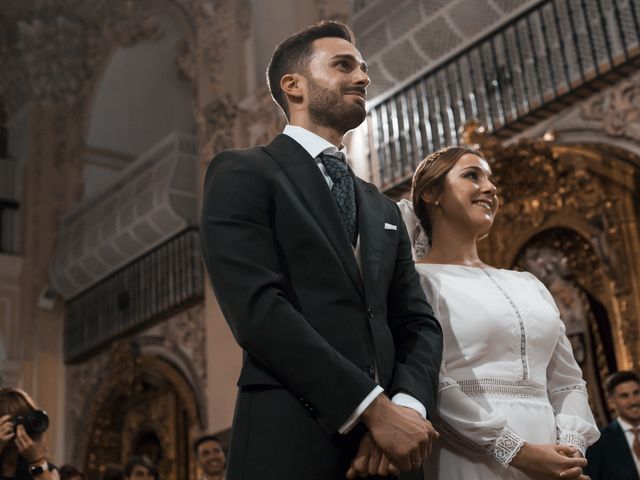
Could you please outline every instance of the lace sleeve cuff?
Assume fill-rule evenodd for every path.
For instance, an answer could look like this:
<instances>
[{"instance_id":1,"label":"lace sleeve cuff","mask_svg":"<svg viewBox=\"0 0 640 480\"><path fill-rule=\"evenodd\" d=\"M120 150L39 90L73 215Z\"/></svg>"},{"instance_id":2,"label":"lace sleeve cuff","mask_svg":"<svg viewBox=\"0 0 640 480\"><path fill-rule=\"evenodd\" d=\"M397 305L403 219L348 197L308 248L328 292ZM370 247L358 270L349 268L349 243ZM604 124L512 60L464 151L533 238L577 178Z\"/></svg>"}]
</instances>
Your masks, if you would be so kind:
<instances>
[{"instance_id":1,"label":"lace sleeve cuff","mask_svg":"<svg viewBox=\"0 0 640 480\"><path fill-rule=\"evenodd\" d=\"M490 452L491 456L496 462L505 467L507 467L525 443L526 441L506 426L497 439L494 446Z\"/></svg>"},{"instance_id":2,"label":"lace sleeve cuff","mask_svg":"<svg viewBox=\"0 0 640 480\"><path fill-rule=\"evenodd\" d=\"M569 445L573 446L581 451L582 455L585 456L586 448L586 443L584 435L576 432L565 431L559 433L558 438L558 445Z\"/></svg>"}]
</instances>

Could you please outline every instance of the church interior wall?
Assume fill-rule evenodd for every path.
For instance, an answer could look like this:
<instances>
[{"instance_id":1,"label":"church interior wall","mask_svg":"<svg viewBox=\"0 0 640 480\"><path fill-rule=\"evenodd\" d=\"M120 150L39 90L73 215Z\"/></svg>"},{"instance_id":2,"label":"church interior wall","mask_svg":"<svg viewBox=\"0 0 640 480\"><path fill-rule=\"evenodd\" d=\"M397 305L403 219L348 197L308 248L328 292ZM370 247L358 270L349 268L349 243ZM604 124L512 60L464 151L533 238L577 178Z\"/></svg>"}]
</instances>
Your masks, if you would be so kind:
<instances>
[{"instance_id":1,"label":"church interior wall","mask_svg":"<svg viewBox=\"0 0 640 480\"><path fill-rule=\"evenodd\" d=\"M5 124L9 135L9 156L23 166L30 160L32 167L45 165L43 172L61 171L81 175L81 181L69 180L69 189L80 188L84 200L109 186L124 168L171 132L190 133L198 138L199 182L213 153L220 149L266 142L283 127L284 119L267 94L264 72L275 44L298 28L327 17L351 20L372 72L372 97L401 87L421 72L442 62L496 26L533 5L536 1L484 0L486 15L476 18L468 0L446 2L402 1L390 6L386 0L360 2L362 8L351 14L352 1L247 0L242 2L218 2L229 10L211 14L212 3L202 0L191 2L175 0L171 9L162 8L153 15L159 32L123 45L113 40L102 64L91 71L92 93L76 111L35 100L12 113ZM93 389L112 372L108 363L115 357L125 362L140 359L160 359L186 379L181 385L191 392L195 413L190 414L189 436L207 432L226 432L231 424L242 355L224 319L207 279L202 300L184 311L174 313L141 330L131 332L90 357L68 365L63 364L64 305L60 299L50 312L36 306L33 292L47 285L47 266L34 266L34 253L44 263L50 260L33 242L39 233L54 245L58 221L83 199L58 201L46 213L48 225L40 231L32 227L42 220L33 211L38 188L45 183L42 172L20 168L28 177L16 179L25 226L26 257L0 254L0 362L0 382L25 387L52 416L51 438L52 456L60 462L72 460L82 466L87 455L75 446L89 435L85 406L91 405ZM628 163L640 167L640 137L635 130L612 135L602 119L586 121L583 112L589 98L505 141L505 147L523 140L535 141L551 130L558 145L573 145L594 143L623 148L630 152ZM65 150L54 159L37 152L57 147L54 116L82 110L83 133L78 158L65 159ZM369 155L375 158L364 124L345 139L355 173L379 184ZM429 28L437 24L448 31L437 50L428 50ZM37 202L52 201L58 195L53 189L41 192ZM131 355L118 347L134 344L140 351ZM637 367L640 358L630 357L621 365ZM514 261L520 249L504 255ZM40 112L54 112L50 117L40 118ZM602 92L617 92L615 84ZM213 47L224 44L220 52Z\"/></svg>"}]
</instances>

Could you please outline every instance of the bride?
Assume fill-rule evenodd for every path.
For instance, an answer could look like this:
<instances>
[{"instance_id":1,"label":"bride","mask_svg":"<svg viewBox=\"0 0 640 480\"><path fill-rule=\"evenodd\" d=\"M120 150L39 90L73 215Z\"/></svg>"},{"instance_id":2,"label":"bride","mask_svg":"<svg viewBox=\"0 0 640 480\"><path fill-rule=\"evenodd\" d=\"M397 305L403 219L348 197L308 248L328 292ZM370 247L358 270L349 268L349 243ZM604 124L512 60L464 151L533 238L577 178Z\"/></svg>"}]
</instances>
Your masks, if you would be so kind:
<instances>
[{"instance_id":1,"label":"bride","mask_svg":"<svg viewBox=\"0 0 640 480\"><path fill-rule=\"evenodd\" d=\"M444 336L444 350L440 376L438 407L434 423L442 437L425 463L425 478L446 480L588 478L582 474L584 450L598 439L599 433L588 405L585 383L574 357L555 303L545 286L530 273L495 268L482 262L477 253L477 241L488 234L498 210L498 199L489 164L478 152L460 147L448 147L427 157L416 170L412 185L412 202L403 201L400 206L410 233L415 239L418 272L427 297L442 325Z\"/></svg>"},{"instance_id":2,"label":"bride","mask_svg":"<svg viewBox=\"0 0 640 480\"><path fill-rule=\"evenodd\" d=\"M488 234L498 211L498 199L489 164L479 152L460 147L448 147L427 157L417 168L412 182L412 202L402 200L399 205L413 244L417 270L427 298L442 326L444 342L437 412L428 412L441 436L424 465L425 480L459 480L589 479L582 472L585 451L600 435L589 407L586 389L553 298L541 282L529 273L494 268L480 260L476 242ZM370 441L356 456L346 477L395 474L399 471Z\"/></svg>"}]
</instances>

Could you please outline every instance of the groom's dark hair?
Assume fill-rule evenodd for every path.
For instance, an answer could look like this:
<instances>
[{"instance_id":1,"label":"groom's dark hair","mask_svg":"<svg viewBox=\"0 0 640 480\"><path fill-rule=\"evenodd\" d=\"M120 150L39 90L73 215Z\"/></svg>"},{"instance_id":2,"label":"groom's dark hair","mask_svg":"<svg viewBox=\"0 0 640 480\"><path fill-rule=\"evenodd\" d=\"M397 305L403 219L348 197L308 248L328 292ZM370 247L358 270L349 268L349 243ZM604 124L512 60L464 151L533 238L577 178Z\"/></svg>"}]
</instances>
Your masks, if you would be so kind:
<instances>
[{"instance_id":1,"label":"groom's dark hair","mask_svg":"<svg viewBox=\"0 0 640 480\"><path fill-rule=\"evenodd\" d=\"M337 21L324 21L305 28L284 40L275 49L267 69L267 81L272 97L284 112L285 116L289 119L289 110L286 97L280 85L281 78L288 73L306 73L313 50L312 44L315 40L323 38L341 38L353 44L355 40L353 33L347 25Z\"/></svg>"}]
</instances>

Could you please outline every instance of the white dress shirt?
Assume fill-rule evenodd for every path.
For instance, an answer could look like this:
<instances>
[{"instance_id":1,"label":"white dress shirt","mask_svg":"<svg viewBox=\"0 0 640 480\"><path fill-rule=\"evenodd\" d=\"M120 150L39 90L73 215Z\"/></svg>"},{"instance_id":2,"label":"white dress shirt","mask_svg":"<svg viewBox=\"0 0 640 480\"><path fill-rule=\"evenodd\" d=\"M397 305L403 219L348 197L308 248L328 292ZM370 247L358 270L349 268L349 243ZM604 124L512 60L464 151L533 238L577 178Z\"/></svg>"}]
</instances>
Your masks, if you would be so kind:
<instances>
[{"instance_id":1,"label":"white dress shirt","mask_svg":"<svg viewBox=\"0 0 640 480\"><path fill-rule=\"evenodd\" d=\"M628 444L630 452L634 460L638 474L640 475L640 459L634 454L633 449L633 445L635 437L631 430L633 427L631 424L622 419L623 418L618 417L617 420L623 431Z\"/></svg>"},{"instance_id":2,"label":"white dress shirt","mask_svg":"<svg viewBox=\"0 0 640 480\"><path fill-rule=\"evenodd\" d=\"M340 149L330 142L314 133L309 131L302 127L291 125L286 125L283 133L290 137L302 146L315 160L327 183L330 190L334 185L319 157L323 153L336 156L346 161L347 155L346 148L343 144ZM362 401L352 413L346 421L339 429L339 433L344 434L348 433L358 422L362 414L371 403L384 391L382 387L377 385ZM393 403L414 409L424 418L426 418L426 409L422 403L410 395L402 393L398 393L392 397ZM361 270L360 243L360 237L358 233L356 245L354 251L358 265ZM376 368L376 381L378 377Z\"/></svg>"}]
</instances>

